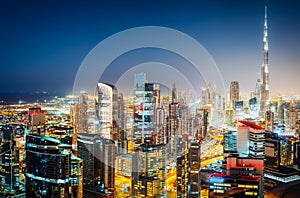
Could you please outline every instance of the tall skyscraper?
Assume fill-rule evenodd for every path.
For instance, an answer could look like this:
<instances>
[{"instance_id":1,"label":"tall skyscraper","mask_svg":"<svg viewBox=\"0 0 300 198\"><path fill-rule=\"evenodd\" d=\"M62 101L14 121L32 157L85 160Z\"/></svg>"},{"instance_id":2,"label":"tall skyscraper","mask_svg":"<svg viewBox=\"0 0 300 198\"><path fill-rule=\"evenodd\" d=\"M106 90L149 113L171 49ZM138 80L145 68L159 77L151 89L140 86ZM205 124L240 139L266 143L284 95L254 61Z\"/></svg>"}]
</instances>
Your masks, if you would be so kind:
<instances>
[{"instance_id":1,"label":"tall skyscraper","mask_svg":"<svg viewBox=\"0 0 300 198\"><path fill-rule=\"evenodd\" d=\"M125 127L124 116L124 101L123 94L118 92L118 88L113 85L108 84L99 82L97 88L98 88L97 115L99 123L99 131L102 138L110 139L118 142L120 150L118 152L126 153L127 147Z\"/></svg>"},{"instance_id":2,"label":"tall skyscraper","mask_svg":"<svg viewBox=\"0 0 300 198\"><path fill-rule=\"evenodd\" d=\"M100 131L101 137L109 139L112 139L111 134L112 125L113 119L113 91L112 87L106 84L102 83L98 83L98 117L100 124Z\"/></svg>"},{"instance_id":3,"label":"tall skyscraper","mask_svg":"<svg viewBox=\"0 0 300 198\"><path fill-rule=\"evenodd\" d=\"M171 147L171 153L175 154L177 137L179 129L179 125L178 110L178 103L172 103L170 104L169 105L169 114L167 120L166 134L167 136L167 142Z\"/></svg>"},{"instance_id":4,"label":"tall skyscraper","mask_svg":"<svg viewBox=\"0 0 300 198\"><path fill-rule=\"evenodd\" d=\"M290 102L289 115L289 120L288 125L289 123L288 128L291 129L295 129L296 127L297 113L295 108L295 104L294 101L292 101Z\"/></svg>"},{"instance_id":5,"label":"tall skyscraper","mask_svg":"<svg viewBox=\"0 0 300 198\"><path fill-rule=\"evenodd\" d=\"M260 108L261 116L263 116L265 111L268 104L269 98L269 65L268 60L269 62L268 53L268 35L267 16L267 8L265 5L265 9L264 28L263 47L263 63L261 69L262 80L261 89L261 93Z\"/></svg>"},{"instance_id":6,"label":"tall skyscraper","mask_svg":"<svg viewBox=\"0 0 300 198\"><path fill-rule=\"evenodd\" d=\"M17 142L15 137L17 130L21 130L24 132L23 126L15 125L1 125L0 128L0 182L1 184L0 197L14 197L21 193L20 190L21 185L19 172L20 170L20 151L17 146L18 142Z\"/></svg>"},{"instance_id":7,"label":"tall skyscraper","mask_svg":"<svg viewBox=\"0 0 300 198\"><path fill-rule=\"evenodd\" d=\"M114 165L116 157L116 150L114 141L97 137L95 134L78 134L77 142L78 148L78 157L83 158L83 181L84 189L83 194L87 197L97 196L101 197L105 197L105 195L114 195L114 187L115 167Z\"/></svg>"},{"instance_id":8,"label":"tall skyscraper","mask_svg":"<svg viewBox=\"0 0 300 198\"><path fill-rule=\"evenodd\" d=\"M118 93L118 111L117 122L118 134L117 138L118 142L118 149L119 147L118 153L125 154L127 153L128 149L128 143L126 130L125 123L125 105L124 98L122 93Z\"/></svg>"},{"instance_id":9,"label":"tall skyscraper","mask_svg":"<svg viewBox=\"0 0 300 198\"><path fill-rule=\"evenodd\" d=\"M195 122L194 126L195 128L195 136L198 138L205 138L207 134L209 126L208 128L208 124L209 125L208 121L208 117L209 113L207 109L204 107L205 108L196 109Z\"/></svg>"},{"instance_id":10,"label":"tall skyscraper","mask_svg":"<svg viewBox=\"0 0 300 198\"><path fill-rule=\"evenodd\" d=\"M285 112L285 106L286 106L285 102L280 100L280 102L278 104L278 124L284 126L285 124L286 117Z\"/></svg>"},{"instance_id":11,"label":"tall skyscraper","mask_svg":"<svg viewBox=\"0 0 300 198\"><path fill-rule=\"evenodd\" d=\"M156 111L155 128L155 132L157 137L156 138L156 144L166 144L167 139L165 138L167 137L166 132L165 111L162 107L161 108L157 108Z\"/></svg>"},{"instance_id":12,"label":"tall skyscraper","mask_svg":"<svg viewBox=\"0 0 300 198\"><path fill-rule=\"evenodd\" d=\"M230 88L230 104L233 109L235 108L235 104L238 100L239 101L240 96L239 91L239 82L237 81L233 81L232 83L231 81Z\"/></svg>"},{"instance_id":13,"label":"tall skyscraper","mask_svg":"<svg viewBox=\"0 0 300 198\"><path fill-rule=\"evenodd\" d=\"M141 144L144 140L143 134L144 130L143 128L144 118L144 104L143 106L144 100L144 92L146 79L146 75L144 73L140 73L135 75L135 79L134 102L133 100L134 106L134 110L133 114L134 118L133 129L133 139L135 144Z\"/></svg>"},{"instance_id":14,"label":"tall skyscraper","mask_svg":"<svg viewBox=\"0 0 300 198\"><path fill-rule=\"evenodd\" d=\"M187 197L188 195L188 188L189 172L188 145L188 136L183 137L183 136L180 135L176 138L178 138L177 145L177 157L176 170L177 180L176 178L177 186L177 196L178 198Z\"/></svg>"},{"instance_id":15,"label":"tall skyscraper","mask_svg":"<svg viewBox=\"0 0 300 198\"><path fill-rule=\"evenodd\" d=\"M87 115L88 107L88 97L86 93L81 93L71 106L70 109L71 121L72 125L74 128L74 132L75 136L77 133L88 133L88 113Z\"/></svg>"},{"instance_id":16,"label":"tall skyscraper","mask_svg":"<svg viewBox=\"0 0 300 198\"><path fill-rule=\"evenodd\" d=\"M179 108L178 109L180 122L179 129L179 134L187 133L188 131L188 124L189 110L188 106L184 103L180 103L182 104L179 104Z\"/></svg>"},{"instance_id":17,"label":"tall skyscraper","mask_svg":"<svg viewBox=\"0 0 300 198\"><path fill-rule=\"evenodd\" d=\"M135 145L138 145L144 143L144 140L154 135L155 113L156 105L160 106L159 105L160 101L159 103L158 97L160 96L160 90L158 84L154 83L146 83L145 74L141 73L142 74L136 74L135 79L134 102L134 113L133 134L133 138Z\"/></svg>"},{"instance_id":18,"label":"tall skyscraper","mask_svg":"<svg viewBox=\"0 0 300 198\"><path fill-rule=\"evenodd\" d=\"M188 155L189 167L189 179L188 183L189 189L188 197L192 198L196 198L200 197L200 185L201 181L200 174L200 156L201 152L200 147L200 141L196 140L196 141L191 142Z\"/></svg>"}]
</instances>

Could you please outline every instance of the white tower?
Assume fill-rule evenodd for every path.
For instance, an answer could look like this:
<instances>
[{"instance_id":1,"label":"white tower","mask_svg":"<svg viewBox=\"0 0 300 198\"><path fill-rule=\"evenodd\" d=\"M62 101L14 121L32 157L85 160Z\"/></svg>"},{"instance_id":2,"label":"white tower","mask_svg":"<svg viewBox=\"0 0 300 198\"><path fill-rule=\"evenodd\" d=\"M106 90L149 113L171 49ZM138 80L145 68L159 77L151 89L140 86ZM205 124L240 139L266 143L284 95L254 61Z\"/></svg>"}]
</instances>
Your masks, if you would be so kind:
<instances>
[{"instance_id":1,"label":"white tower","mask_svg":"<svg viewBox=\"0 0 300 198\"><path fill-rule=\"evenodd\" d=\"M261 68L262 80L261 88L261 92L260 109L261 115L264 115L264 113L267 109L267 107L269 100L269 73L268 54L268 36L267 17L267 6L265 6L265 10L264 27L263 47L263 63Z\"/></svg>"}]
</instances>

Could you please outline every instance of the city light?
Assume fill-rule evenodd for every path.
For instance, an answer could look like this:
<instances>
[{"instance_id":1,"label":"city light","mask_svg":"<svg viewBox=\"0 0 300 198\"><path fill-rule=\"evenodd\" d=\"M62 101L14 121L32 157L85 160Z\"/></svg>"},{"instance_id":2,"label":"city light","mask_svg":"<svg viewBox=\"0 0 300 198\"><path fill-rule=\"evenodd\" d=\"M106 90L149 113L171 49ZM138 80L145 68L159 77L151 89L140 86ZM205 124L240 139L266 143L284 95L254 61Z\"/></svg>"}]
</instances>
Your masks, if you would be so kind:
<instances>
[{"instance_id":1,"label":"city light","mask_svg":"<svg viewBox=\"0 0 300 198\"><path fill-rule=\"evenodd\" d=\"M116 198L151 198L262 197L295 197L299 195L300 169L300 95L294 93L278 94L276 83L285 81L294 82L298 79L291 79L281 70L276 69L276 64L288 65L294 62L294 54L299 48L293 45L293 52L286 53L291 60L285 63L277 58L280 44L288 41L279 39L280 31L289 29L276 26L281 7L289 6L274 2L254 3L255 13L250 15L247 9L253 9L250 5L241 3L230 7L216 3L203 2L182 4L173 2L169 4L148 1L142 6L136 2L95 3L90 5L68 3L69 14L62 5L41 3L35 4L28 2L23 9L15 4L13 12L3 12L4 23L13 24L5 27L12 35L2 35L10 42L0 54L4 54L2 65L6 65L0 82L0 197L23 197L30 198L59 197L74 198L93 197ZM14 39L18 32L24 32L24 40ZM13 72L14 66L19 64L27 69ZM291 83L286 90L299 88L297 83ZM67 84L72 92L59 93ZM31 15L32 10L28 5L34 7L40 16ZM56 40L66 46L53 49L49 47L59 45ZM207 39L204 47L199 41L202 37ZM286 13L285 17L299 16L295 13ZM233 18L235 22L233 27L226 21ZM17 43L21 46L18 50L11 47ZM300 73L294 64L293 73ZM203 23L209 31L199 28ZM260 48L254 47L253 43L260 43ZM252 56L260 54L253 62ZM11 90L17 86L16 94ZM230 46L223 47L229 40ZM35 91L21 91L29 88ZM72 65L76 64L77 74ZM208 52L215 47L217 51ZM242 46L237 45L236 40L240 42ZM45 43L39 41L43 37ZM296 39L291 37L295 44Z\"/></svg>"}]
</instances>

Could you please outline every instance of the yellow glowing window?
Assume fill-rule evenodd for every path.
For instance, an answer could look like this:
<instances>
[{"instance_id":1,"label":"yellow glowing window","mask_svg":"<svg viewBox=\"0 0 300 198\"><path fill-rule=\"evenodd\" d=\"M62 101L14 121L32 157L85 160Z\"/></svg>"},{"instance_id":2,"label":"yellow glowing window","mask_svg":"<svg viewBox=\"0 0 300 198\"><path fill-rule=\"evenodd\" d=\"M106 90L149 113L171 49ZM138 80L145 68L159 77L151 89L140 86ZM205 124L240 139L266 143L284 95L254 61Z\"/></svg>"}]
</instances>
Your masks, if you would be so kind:
<instances>
[{"instance_id":1,"label":"yellow glowing window","mask_svg":"<svg viewBox=\"0 0 300 198\"><path fill-rule=\"evenodd\" d=\"M245 195L254 195L254 193L252 192L245 192Z\"/></svg>"}]
</instances>

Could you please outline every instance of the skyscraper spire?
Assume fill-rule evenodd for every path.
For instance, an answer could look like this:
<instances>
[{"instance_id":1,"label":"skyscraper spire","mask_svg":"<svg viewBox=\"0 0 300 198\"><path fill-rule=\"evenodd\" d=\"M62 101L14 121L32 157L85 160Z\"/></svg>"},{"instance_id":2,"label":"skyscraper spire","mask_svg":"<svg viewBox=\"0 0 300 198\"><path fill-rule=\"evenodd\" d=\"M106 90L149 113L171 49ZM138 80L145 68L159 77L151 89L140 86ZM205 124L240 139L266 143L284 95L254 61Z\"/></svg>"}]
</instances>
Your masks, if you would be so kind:
<instances>
[{"instance_id":1,"label":"skyscraper spire","mask_svg":"<svg viewBox=\"0 0 300 198\"><path fill-rule=\"evenodd\" d=\"M263 65L267 65L268 67L268 33L267 18L267 6L265 6L265 11L264 26L264 31L263 44L264 60Z\"/></svg>"},{"instance_id":2,"label":"skyscraper spire","mask_svg":"<svg viewBox=\"0 0 300 198\"><path fill-rule=\"evenodd\" d=\"M264 113L267 107L269 99L269 77L268 52L268 35L267 16L267 6L265 6L264 28L263 41L263 63L261 69L262 78L261 91L261 99L260 104L261 102L260 109L261 115L264 115Z\"/></svg>"}]
</instances>

